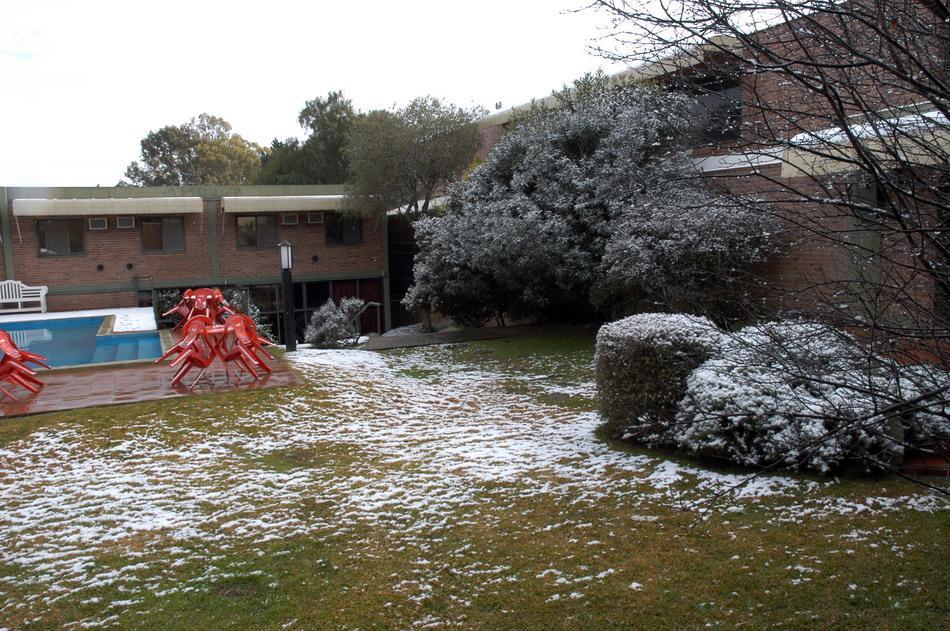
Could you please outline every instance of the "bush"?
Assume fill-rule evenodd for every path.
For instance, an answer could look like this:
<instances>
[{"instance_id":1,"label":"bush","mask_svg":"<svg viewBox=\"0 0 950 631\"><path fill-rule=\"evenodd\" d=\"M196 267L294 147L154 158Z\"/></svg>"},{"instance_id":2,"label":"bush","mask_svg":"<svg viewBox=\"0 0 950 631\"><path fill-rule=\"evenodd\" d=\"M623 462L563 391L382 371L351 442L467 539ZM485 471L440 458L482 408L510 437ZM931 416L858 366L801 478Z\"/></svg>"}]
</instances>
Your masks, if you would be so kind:
<instances>
[{"instance_id":1,"label":"bush","mask_svg":"<svg viewBox=\"0 0 950 631\"><path fill-rule=\"evenodd\" d=\"M825 473L850 465L866 471L884 469L901 461L906 443L945 441L949 428L944 412L909 402L937 388L938 373L917 368L910 370L866 351L851 335L814 322L768 323L743 329L724 343L721 353L695 369L687 381L686 391L678 406L676 446L692 453L723 458L744 465L810 469Z\"/></svg>"},{"instance_id":2,"label":"bush","mask_svg":"<svg viewBox=\"0 0 950 631\"><path fill-rule=\"evenodd\" d=\"M612 435L632 438L649 446L672 445L677 402L684 394L686 381L691 371L717 352L723 337L715 325L707 318L675 314L647 313L633 316L602 326L597 335L595 367L601 412Z\"/></svg>"},{"instance_id":3,"label":"bush","mask_svg":"<svg viewBox=\"0 0 950 631\"><path fill-rule=\"evenodd\" d=\"M934 366L902 366L865 348L853 336L823 324L799 321L770 323L745 328L731 335L719 331L709 320L692 316L650 313L630 317L603 326L597 336L596 375L601 411L610 432L651 446L675 447L693 454L724 459L747 466L808 469L826 473L848 467L874 472L900 463L907 446L945 453L950 445L950 416L944 405L950 374Z\"/></svg>"},{"instance_id":4,"label":"bush","mask_svg":"<svg viewBox=\"0 0 950 631\"><path fill-rule=\"evenodd\" d=\"M331 298L314 313L305 331L304 338L306 342L321 348L335 348L356 344L358 337L355 319L364 305L363 300L356 298L343 298L338 306Z\"/></svg>"}]
</instances>

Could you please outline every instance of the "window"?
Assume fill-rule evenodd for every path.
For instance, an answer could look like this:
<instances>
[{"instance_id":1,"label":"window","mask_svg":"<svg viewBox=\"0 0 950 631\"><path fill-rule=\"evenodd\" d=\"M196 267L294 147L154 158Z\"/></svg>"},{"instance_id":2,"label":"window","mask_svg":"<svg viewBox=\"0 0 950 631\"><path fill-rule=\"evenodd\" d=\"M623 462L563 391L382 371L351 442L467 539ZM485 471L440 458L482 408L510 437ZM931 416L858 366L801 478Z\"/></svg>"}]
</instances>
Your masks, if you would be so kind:
<instances>
[{"instance_id":1,"label":"window","mask_svg":"<svg viewBox=\"0 0 950 631\"><path fill-rule=\"evenodd\" d=\"M356 245L362 243L362 218L356 217L345 217L339 214L328 214L325 216L326 228L326 241L327 245Z\"/></svg>"},{"instance_id":2,"label":"window","mask_svg":"<svg viewBox=\"0 0 950 631\"><path fill-rule=\"evenodd\" d=\"M312 212L307 214L307 224L324 224L324 214L321 212Z\"/></svg>"},{"instance_id":3,"label":"window","mask_svg":"<svg viewBox=\"0 0 950 631\"><path fill-rule=\"evenodd\" d=\"M135 217L129 216L120 216L116 218L117 228L122 229L131 229L135 227Z\"/></svg>"},{"instance_id":4,"label":"window","mask_svg":"<svg viewBox=\"0 0 950 631\"><path fill-rule=\"evenodd\" d=\"M42 220L37 222L39 256L54 256L77 255L84 253L84 221L80 219L57 219L53 220Z\"/></svg>"},{"instance_id":5,"label":"window","mask_svg":"<svg viewBox=\"0 0 950 631\"><path fill-rule=\"evenodd\" d=\"M142 219L142 248L144 252L178 252L184 250L183 221L181 217L163 217Z\"/></svg>"},{"instance_id":6,"label":"window","mask_svg":"<svg viewBox=\"0 0 950 631\"><path fill-rule=\"evenodd\" d=\"M299 216L295 213L288 213L282 215L282 225L289 226L293 226L299 224Z\"/></svg>"},{"instance_id":7,"label":"window","mask_svg":"<svg viewBox=\"0 0 950 631\"><path fill-rule=\"evenodd\" d=\"M689 115L692 122L690 126L690 136L694 142L705 144L737 139L740 135L742 118L741 87L734 79L691 86L690 90L696 95L689 107Z\"/></svg>"},{"instance_id":8,"label":"window","mask_svg":"<svg viewBox=\"0 0 950 631\"><path fill-rule=\"evenodd\" d=\"M108 223L107 218L103 217L98 217L94 218L89 218L88 220L89 230L94 231L102 231L108 229Z\"/></svg>"},{"instance_id":9,"label":"window","mask_svg":"<svg viewBox=\"0 0 950 631\"><path fill-rule=\"evenodd\" d=\"M237 247L270 248L277 246L277 224L275 215L253 215L249 216L236 216Z\"/></svg>"}]
</instances>

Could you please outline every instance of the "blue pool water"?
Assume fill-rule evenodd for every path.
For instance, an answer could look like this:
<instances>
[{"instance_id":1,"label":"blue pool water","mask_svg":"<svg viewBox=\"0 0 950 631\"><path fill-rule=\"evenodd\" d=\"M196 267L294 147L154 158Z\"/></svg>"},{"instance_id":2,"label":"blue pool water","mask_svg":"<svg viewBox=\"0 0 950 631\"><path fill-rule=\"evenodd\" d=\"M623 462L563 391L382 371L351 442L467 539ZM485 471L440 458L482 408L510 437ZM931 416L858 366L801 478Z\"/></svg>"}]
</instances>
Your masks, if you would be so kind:
<instances>
[{"instance_id":1,"label":"blue pool water","mask_svg":"<svg viewBox=\"0 0 950 631\"><path fill-rule=\"evenodd\" d=\"M19 347L47 357L51 367L58 367L157 358L162 354L160 338L157 332L115 334L101 336L97 335L105 317L86 317L36 321L1 323L0 328L10 333Z\"/></svg>"}]
</instances>

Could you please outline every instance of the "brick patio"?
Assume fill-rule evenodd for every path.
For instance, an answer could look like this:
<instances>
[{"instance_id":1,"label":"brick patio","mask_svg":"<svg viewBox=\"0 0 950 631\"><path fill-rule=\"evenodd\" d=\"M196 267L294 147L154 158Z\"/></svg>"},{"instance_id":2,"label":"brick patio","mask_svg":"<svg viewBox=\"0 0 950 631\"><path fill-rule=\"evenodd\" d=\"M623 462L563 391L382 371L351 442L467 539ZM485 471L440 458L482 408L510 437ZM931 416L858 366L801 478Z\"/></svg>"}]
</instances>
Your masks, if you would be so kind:
<instances>
[{"instance_id":1,"label":"brick patio","mask_svg":"<svg viewBox=\"0 0 950 631\"><path fill-rule=\"evenodd\" d=\"M19 401L4 400L0 405L0 417L10 417L98 406L122 404L188 396L194 394L286 386L300 384L300 379L281 358L266 361L273 371L270 375L255 381L245 374L238 386L228 383L223 367L216 364L213 379L210 369L192 391L189 386L199 371L195 370L184 380L189 384L172 387L168 384L176 371L166 363L159 365L149 362L92 368L67 369L48 371L38 371L38 376L47 384L39 393L33 394L21 388L11 390Z\"/></svg>"}]
</instances>

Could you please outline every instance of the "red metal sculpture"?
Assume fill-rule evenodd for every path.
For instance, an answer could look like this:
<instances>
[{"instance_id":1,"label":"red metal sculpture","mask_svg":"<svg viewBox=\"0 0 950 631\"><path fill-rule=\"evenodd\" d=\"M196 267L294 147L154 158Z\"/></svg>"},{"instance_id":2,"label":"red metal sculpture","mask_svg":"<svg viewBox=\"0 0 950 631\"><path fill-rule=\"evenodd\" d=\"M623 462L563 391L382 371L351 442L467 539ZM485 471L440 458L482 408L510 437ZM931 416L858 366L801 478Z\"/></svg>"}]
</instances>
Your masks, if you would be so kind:
<instances>
[{"instance_id":1,"label":"red metal sculpture","mask_svg":"<svg viewBox=\"0 0 950 631\"><path fill-rule=\"evenodd\" d=\"M164 315L179 314L185 318L175 327L182 326L182 338L155 362L158 363L172 356L177 355L170 365L178 369L172 379L172 386L177 385L193 368L199 368L200 372L190 387L193 388L217 358L222 363L229 380L237 384L241 378L238 370L245 372L256 380L264 373L270 373L271 369L263 358L274 359L263 347L275 344L259 334L253 319L237 311L227 302L219 289L203 289L187 290L178 305Z\"/></svg>"},{"instance_id":2,"label":"red metal sculpture","mask_svg":"<svg viewBox=\"0 0 950 631\"><path fill-rule=\"evenodd\" d=\"M174 328L180 327L192 317L198 315L206 316L214 321L223 323L226 318L236 312L224 297L220 289L216 288L200 288L196 289L189 289L185 291L179 303L164 313L163 317L177 315L183 319Z\"/></svg>"},{"instance_id":3,"label":"red metal sculpture","mask_svg":"<svg viewBox=\"0 0 950 631\"><path fill-rule=\"evenodd\" d=\"M4 381L14 386L18 385L34 393L38 392L45 384L36 377L37 372L26 365L32 363L48 369L51 367L46 364L46 357L20 349L7 331L0 330L0 351L3 355L0 361L0 381ZM14 401L18 399L5 387L0 386L0 392Z\"/></svg>"}]
</instances>

